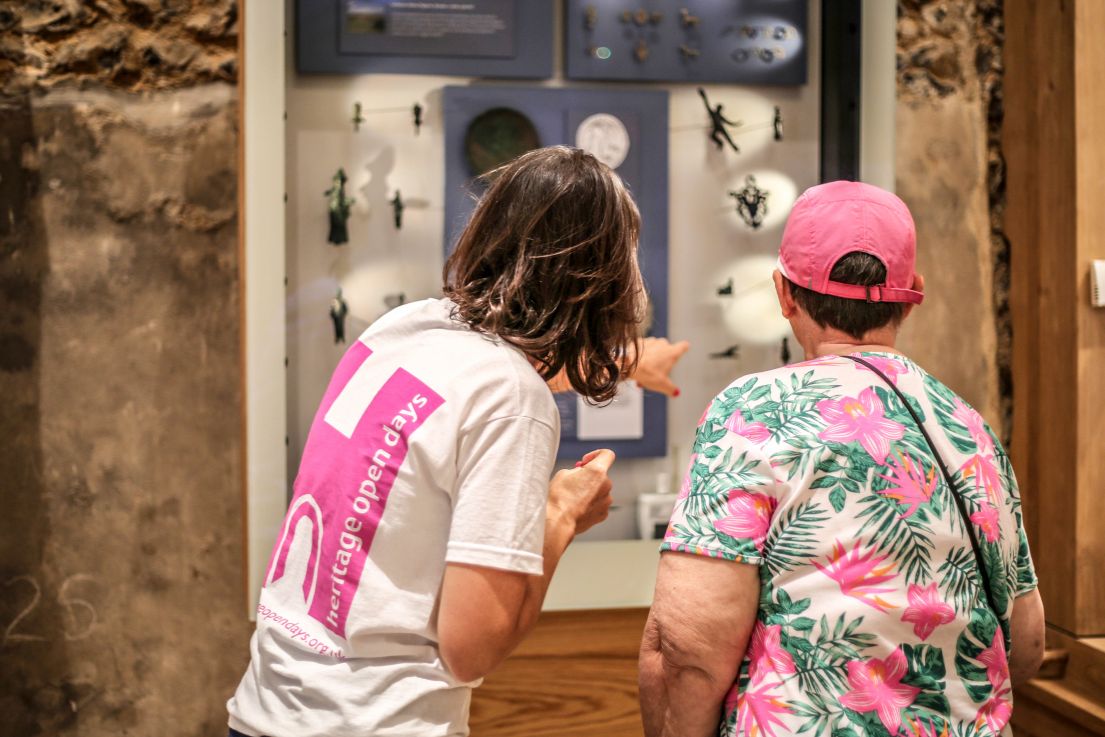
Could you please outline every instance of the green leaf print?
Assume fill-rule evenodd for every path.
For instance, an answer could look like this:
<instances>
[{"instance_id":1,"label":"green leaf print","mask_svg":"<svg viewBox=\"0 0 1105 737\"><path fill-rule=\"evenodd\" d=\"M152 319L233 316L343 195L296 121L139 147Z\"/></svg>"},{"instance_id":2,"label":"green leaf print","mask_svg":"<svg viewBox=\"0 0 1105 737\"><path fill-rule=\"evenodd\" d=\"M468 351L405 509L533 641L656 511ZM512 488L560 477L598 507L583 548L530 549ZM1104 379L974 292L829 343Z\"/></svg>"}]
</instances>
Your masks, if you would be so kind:
<instances>
[{"instance_id":1,"label":"green leaf print","mask_svg":"<svg viewBox=\"0 0 1105 737\"><path fill-rule=\"evenodd\" d=\"M719 557L733 561L746 558L758 560L760 555L752 540L746 539L738 541L714 528L712 520L696 516L686 518L685 523L678 523L673 526L672 532L679 544L694 548L701 548L709 550Z\"/></svg>"},{"instance_id":2,"label":"green leaf print","mask_svg":"<svg viewBox=\"0 0 1105 737\"><path fill-rule=\"evenodd\" d=\"M897 737L890 734L886 727L882 724L876 711L861 713L856 712L846 708L844 712L847 717L864 737Z\"/></svg>"},{"instance_id":3,"label":"green leaf print","mask_svg":"<svg viewBox=\"0 0 1105 737\"><path fill-rule=\"evenodd\" d=\"M697 459L692 466L690 492L683 501L686 517L709 517L712 522L726 514L728 499L728 492L733 489L742 489L749 490L765 485L768 480L755 470L759 462L754 458L750 459L745 451L733 463L728 453L712 469L705 463ZM707 446L707 450L714 448L714 458L718 455L718 446Z\"/></svg>"},{"instance_id":4,"label":"green leaf print","mask_svg":"<svg viewBox=\"0 0 1105 737\"><path fill-rule=\"evenodd\" d=\"M1010 593L1012 589L1006 583L1006 564L1003 558L1000 545L980 539L980 544L982 548L983 560L990 577L993 601L999 615L1003 617L1007 616L1010 602Z\"/></svg>"},{"instance_id":5,"label":"green leaf print","mask_svg":"<svg viewBox=\"0 0 1105 737\"><path fill-rule=\"evenodd\" d=\"M832 735L855 735L861 737L846 724L843 708L833 697L827 697L815 691L806 694L808 702L790 702L794 715L807 720L798 729L799 734L812 732L816 737L820 737L833 726Z\"/></svg>"},{"instance_id":6,"label":"green leaf print","mask_svg":"<svg viewBox=\"0 0 1105 737\"><path fill-rule=\"evenodd\" d=\"M807 501L781 513L778 520L770 529L765 541L764 549L765 565L768 575L773 577L784 571L789 571L800 565L805 565L815 554L822 528L829 518L828 513L815 501Z\"/></svg>"},{"instance_id":7,"label":"green leaf print","mask_svg":"<svg viewBox=\"0 0 1105 737\"><path fill-rule=\"evenodd\" d=\"M777 378L772 386L774 398L749 409L752 420L764 423L771 432L773 440L787 442L801 436L815 436L825 426L816 404L828 397L837 386L833 378L816 379L814 370L809 370L799 379L797 373L791 374L789 384Z\"/></svg>"},{"instance_id":8,"label":"green leaf print","mask_svg":"<svg viewBox=\"0 0 1105 737\"><path fill-rule=\"evenodd\" d=\"M998 628L998 622L992 613L985 607L977 607L971 611L970 620L967 627L960 635L957 641L955 662L956 672L972 700L977 703L983 702L991 695L992 687L987 676L986 665L979 660L983 651L990 648Z\"/></svg>"},{"instance_id":9,"label":"green leaf print","mask_svg":"<svg viewBox=\"0 0 1105 737\"><path fill-rule=\"evenodd\" d=\"M807 693L819 691L825 693L839 693L847 688L847 662L863 658L862 652L875 644L877 637L872 633L858 631L864 617L859 617L846 624L845 615L841 613L833 625L823 614L817 624L818 636L811 640L784 632L788 648L794 659L800 687Z\"/></svg>"},{"instance_id":10,"label":"green leaf print","mask_svg":"<svg viewBox=\"0 0 1105 737\"><path fill-rule=\"evenodd\" d=\"M920 583L931 578L931 554L934 547L932 528L916 515L902 518L900 503L890 497L877 493L871 493L860 500L864 507L856 516L864 521L857 536L872 533L872 540L880 553L889 554L904 573L907 583Z\"/></svg>"},{"instance_id":11,"label":"green leaf print","mask_svg":"<svg viewBox=\"0 0 1105 737\"><path fill-rule=\"evenodd\" d=\"M829 493L829 500L834 510L838 513L842 512L845 504L845 489L839 486Z\"/></svg>"},{"instance_id":12,"label":"green leaf print","mask_svg":"<svg viewBox=\"0 0 1105 737\"><path fill-rule=\"evenodd\" d=\"M943 651L936 646L903 644L901 648L907 660L907 673L902 679L903 684L911 685L921 689L914 701L906 710L906 716L936 724L940 729L950 717L950 704L945 694L946 688L946 669Z\"/></svg>"},{"instance_id":13,"label":"green leaf print","mask_svg":"<svg viewBox=\"0 0 1105 737\"><path fill-rule=\"evenodd\" d=\"M1016 563L1016 584L1015 591L1018 596L1029 592L1037 587L1037 577L1031 563L1031 558L1027 538L1020 519L1021 514L1017 513L1018 536L1019 542Z\"/></svg>"},{"instance_id":14,"label":"green leaf print","mask_svg":"<svg viewBox=\"0 0 1105 737\"><path fill-rule=\"evenodd\" d=\"M926 393L934 409L937 421L944 431L950 442L960 451L966 453L977 453L977 446L973 440L967 427L954 418L956 396L953 392L932 376L926 373L923 380Z\"/></svg>"},{"instance_id":15,"label":"green leaf print","mask_svg":"<svg viewBox=\"0 0 1105 737\"><path fill-rule=\"evenodd\" d=\"M972 607L980 591L980 581L978 577L977 564L972 551L968 546L951 548L946 560L940 565L937 572L940 576L939 587L945 599L953 604L957 614L964 613Z\"/></svg>"}]
</instances>

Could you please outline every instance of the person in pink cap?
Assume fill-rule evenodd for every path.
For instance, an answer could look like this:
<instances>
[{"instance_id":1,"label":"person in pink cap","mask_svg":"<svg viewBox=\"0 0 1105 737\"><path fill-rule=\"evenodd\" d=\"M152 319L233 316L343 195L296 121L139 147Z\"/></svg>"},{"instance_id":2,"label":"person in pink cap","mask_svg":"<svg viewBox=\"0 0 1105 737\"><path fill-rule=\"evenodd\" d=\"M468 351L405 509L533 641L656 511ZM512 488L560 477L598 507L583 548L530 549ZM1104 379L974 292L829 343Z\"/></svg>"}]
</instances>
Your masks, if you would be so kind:
<instances>
[{"instance_id":1,"label":"person in pink cap","mask_svg":"<svg viewBox=\"0 0 1105 737\"><path fill-rule=\"evenodd\" d=\"M910 211L897 196L868 184L839 181L811 188L798 199L785 227L774 277L780 306L806 356L803 362L739 378L714 398L698 428L688 475L663 543L655 596L640 651L640 695L646 736L926 737L1011 735L1012 686L1034 674L1043 655L1043 610L1021 516L1017 484L1006 452L984 419L960 397L896 348L898 329L923 300L924 280L915 271L916 235Z\"/></svg>"}]
</instances>

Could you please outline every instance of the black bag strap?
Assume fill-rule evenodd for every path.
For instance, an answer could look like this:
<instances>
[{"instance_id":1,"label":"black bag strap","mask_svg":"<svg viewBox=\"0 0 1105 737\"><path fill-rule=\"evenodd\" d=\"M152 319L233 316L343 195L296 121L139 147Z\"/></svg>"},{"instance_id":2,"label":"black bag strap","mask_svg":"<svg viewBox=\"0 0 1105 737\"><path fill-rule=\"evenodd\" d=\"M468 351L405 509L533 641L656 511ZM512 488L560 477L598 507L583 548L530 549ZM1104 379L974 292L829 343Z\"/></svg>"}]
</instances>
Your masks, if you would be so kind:
<instances>
[{"instance_id":1,"label":"black bag strap","mask_svg":"<svg viewBox=\"0 0 1105 737\"><path fill-rule=\"evenodd\" d=\"M996 617L1007 645L1009 644L1009 634L1001 611L995 605L992 586L988 571L985 565L976 531L965 504L942 457L932 440L924 424L901 390L879 369L869 362L853 355L843 356L867 368L880 378L898 397L911 416L928 445L940 469L962 519L969 538L988 605Z\"/></svg>"}]
</instances>

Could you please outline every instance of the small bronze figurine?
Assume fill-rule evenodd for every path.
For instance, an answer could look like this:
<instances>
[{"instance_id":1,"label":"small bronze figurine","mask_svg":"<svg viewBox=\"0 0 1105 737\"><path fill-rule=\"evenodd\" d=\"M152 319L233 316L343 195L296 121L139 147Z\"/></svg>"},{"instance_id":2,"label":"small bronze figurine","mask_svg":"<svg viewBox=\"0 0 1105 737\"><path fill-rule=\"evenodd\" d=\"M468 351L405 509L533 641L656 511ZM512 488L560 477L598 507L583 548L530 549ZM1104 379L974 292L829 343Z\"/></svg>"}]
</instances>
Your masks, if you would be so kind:
<instances>
[{"instance_id":1,"label":"small bronze figurine","mask_svg":"<svg viewBox=\"0 0 1105 737\"><path fill-rule=\"evenodd\" d=\"M740 354L740 347L739 344L730 346L722 351L709 354L711 359L722 359L739 358Z\"/></svg>"},{"instance_id":2,"label":"small bronze figurine","mask_svg":"<svg viewBox=\"0 0 1105 737\"><path fill-rule=\"evenodd\" d=\"M787 337L783 337L782 340L781 352L780 356L782 364L784 366L789 364L791 359L791 353L789 345L789 341Z\"/></svg>"},{"instance_id":3,"label":"small bronze figurine","mask_svg":"<svg viewBox=\"0 0 1105 737\"><path fill-rule=\"evenodd\" d=\"M781 141L783 138L783 122L780 107L776 106L774 108L773 128L774 132L774 141Z\"/></svg>"},{"instance_id":4,"label":"small bronze figurine","mask_svg":"<svg viewBox=\"0 0 1105 737\"><path fill-rule=\"evenodd\" d=\"M724 148L723 140L728 143L735 153L739 153L740 149L730 136L727 126L739 127L743 124L739 121L732 121L723 116L723 107L720 103L712 107L705 91L701 86L698 91L703 100L710 118L711 128L709 136L719 150Z\"/></svg>"},{"instance_id":5,"label":"small bronze figurine","mask_svg":"<svg viewBox=\"0 0 1105 737\"><path fill-rule=\"evenodd\" d=\"M395 226L396 230L401 230L402 226L403 211L406 207L402 199L400 191L397 189L393 198L389 201L392 206Z\"/></svg>"},{"instance_id":6,"label":"small bronze figurine","mask_svg":"<svg viewBox=\"0 0 1105 737\"><path fill-rule=\"evenodd\" d=\"M697 28L700 22L700 18L694 15L686 8L680 8L680 19L681 25L685 28Z\"/></svg>"},{"instance_id":7,"label":"small bronze figurine","mask_svg":"<svg viewBox=\"0 0 1105 737\"><path fill-rule=\"evenodd\" d=\"M330 304L329 314L333 324L334 336L334 344L345 343L345 322L349 309L347 303L343 298L340 286Z\"/></svg>"},{"instance_id":8,"label":"small bronze figurine","mask_svg":"<svg viewBox=\"0 0 1105 737\"><path fill-rule=\"evenodd\" d=\"M633 54L637 62L642 63L646 62L648 60L650 53L650 49L645 40L641 38L636 43Z\"/></svg>"},{"instance_id":9,"label":"small bronze figurine","mask_svg":"<svg viewBox=\"0 0 1105 737\"><path fill-rule=\"evenodd\" d=\"M424 109L417 101L412 107L413 122L415 135L419 135L423 122L423 115Z\"/></svg>"},{"instance_id":10,"label":"small bronze figurine","mask_svg":"<svg viewBox=\"0 0 1105 737\"><path fill-rule=\"evenodd\" d=\"M590 31L594 30L597 24L598 14L597 8L593 5L587 5L584 10L584 26L586 30Z\"/></svg>"},{"instance_id":11,"label":"small bronze figurine","mask_svg":"<svg viewBox=\"0 0 1105 737\"><path fill-rule=\"evenodd\" d=\"M340 245L348 242L349 238L347 222L350 216L353 199L346 196L345 191L345 186L348 180L343 169L339 169L332 179L332 186L324 194L328 197L329 225L328 242L335 245Z\"/></svg>"},{"instance_id":12,"label":"small bronze figurine","mask_svg":"<svg viewBox=\"0 0 1105 737\"><path fill-rule=\"evenodd\" d=\"M718 296L732 296L734 288L734 282L732 278L730 278L725 285L718 288L717 292Z\"/></svg>"},{"instance_id":13,"label":"small bronze figurine","mask_svg":"<svg viewBox=\"0 0 1105 737\"><path fill-rule=\"evenodd\" d=\"M354 111L352 120L355 132L359 132L360 125L365 122L362 110L362 104L359 102L354 102Z\"/></svg>"},{"instance_id":14,"label":"small bronze figurine","mask_svg":"<svg viewBox=\"0 0 1105 737\"><path fill-rule=\"evenodd\" d=\"M729 195L736 199L736 210L744 222L754 229L760 228L768 211L767 202L770 193L758 187L754 176L748 175L745 179L745 185L740 191L730 191Z\"/></svg>"},{"instance_id":15,"label":"small bronze figurine","mask_svg":"<svg viewBox=\"0 0 1105 737\"><path fill-rule=\"evenodd\" d=\"M685 44L679 46L679 51L682 57L686 59L691 59L699 57L701 54L701 50Z\"/></svg>"}]
</instances>

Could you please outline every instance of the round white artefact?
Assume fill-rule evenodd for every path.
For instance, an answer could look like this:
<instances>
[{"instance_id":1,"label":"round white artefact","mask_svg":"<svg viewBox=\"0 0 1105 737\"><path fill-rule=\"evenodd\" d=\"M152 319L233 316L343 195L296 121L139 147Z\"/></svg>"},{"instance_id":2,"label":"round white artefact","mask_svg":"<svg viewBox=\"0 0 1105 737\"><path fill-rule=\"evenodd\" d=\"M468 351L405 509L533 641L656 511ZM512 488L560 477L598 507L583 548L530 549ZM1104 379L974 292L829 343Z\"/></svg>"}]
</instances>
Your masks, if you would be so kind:
<instances>
[{"instance_id":1,"label":"round white artefact","mask_svg":"<svg viewBox=\"0 0 1105 737\"><path fill-rule=\"evenodd\" d=\"M616 116L606 113L598 113L588 117L581 122L576 131L576 146L590 153L612 169L616 169L626 160L630 147L630 138L624 123Z\"/></svg>"}]
</instances>

